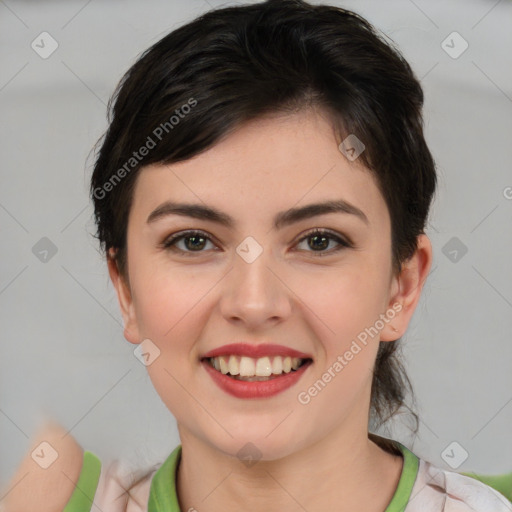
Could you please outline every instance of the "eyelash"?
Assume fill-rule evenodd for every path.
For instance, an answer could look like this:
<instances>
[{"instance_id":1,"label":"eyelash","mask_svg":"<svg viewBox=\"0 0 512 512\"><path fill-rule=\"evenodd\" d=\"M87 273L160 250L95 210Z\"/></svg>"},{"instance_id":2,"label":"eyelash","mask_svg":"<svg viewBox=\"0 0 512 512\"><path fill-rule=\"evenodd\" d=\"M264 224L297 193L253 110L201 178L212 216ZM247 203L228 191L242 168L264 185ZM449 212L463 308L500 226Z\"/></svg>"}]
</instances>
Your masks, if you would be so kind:
<instances>
[{"instance_id":1,"label":"eyelash","mask_svg":"<svg viewBox=\"0 0 512 512\"><path fill-rule=\"evenodd\" d=\"M321 257L329 255L339 251L345 248L353 248L353 244L330 231L325 229L314 228L307 232L303 237L299 239L296 245L316 235L324 236L329 239L333 240L339 244L336 248L328 251L305 251L313 253L317 257ZM176 243L183 239L190 237L199 236L213 243L212 238L204 232L197 230L188 230L170 236L160 244L161 248L168 250L181 252L183 255L192 256L205 252L204 250L196 251L182 250L175 247Z\"/></svg>"}]
</instances>

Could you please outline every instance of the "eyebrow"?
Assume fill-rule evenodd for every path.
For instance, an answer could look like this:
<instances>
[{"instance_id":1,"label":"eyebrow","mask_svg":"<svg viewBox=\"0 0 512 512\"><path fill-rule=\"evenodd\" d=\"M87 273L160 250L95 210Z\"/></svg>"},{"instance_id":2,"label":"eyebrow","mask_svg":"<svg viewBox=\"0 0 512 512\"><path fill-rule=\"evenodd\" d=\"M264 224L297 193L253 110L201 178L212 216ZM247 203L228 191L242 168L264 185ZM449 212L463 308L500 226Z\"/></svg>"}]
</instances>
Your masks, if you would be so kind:
<instances>
[{"instance_id":1,"label":"eyebrow","mask_svg":"<svg viewBox=\"0 0 512 512\"><path fill-rule=\"evenodd\" d=\"M366 224L369 224L368 218L362 210L342 199L318 203L310 204L304 207L292 208L288 210L277 213L274 219L273 228L278 229L306 219L320 215L331 213L342 213L356 216ZM184 203L179 203L171 201L166 201L151 212L147 219L147 223L149 224L169 215L176 215L190 217L197 219L211 221L219 224L228 228L233 228L235 224L234 219L227 214L215 208L200 204Z\"/></svg>"}]
</instances>

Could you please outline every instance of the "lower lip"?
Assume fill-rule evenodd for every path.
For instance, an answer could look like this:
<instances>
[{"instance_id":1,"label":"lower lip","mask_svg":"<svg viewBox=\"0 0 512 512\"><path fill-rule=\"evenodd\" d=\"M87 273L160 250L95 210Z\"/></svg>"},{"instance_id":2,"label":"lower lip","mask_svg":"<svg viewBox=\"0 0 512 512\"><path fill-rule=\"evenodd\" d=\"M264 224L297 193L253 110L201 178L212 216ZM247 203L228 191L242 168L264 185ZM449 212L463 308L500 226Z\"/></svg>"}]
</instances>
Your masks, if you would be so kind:
<instances>
[{"instance_id":1,"label":"lower lip","mask_svg":"<svg viewBox=\"0 0 512 512\"><path fill-rule=\"evenodd\" d=\"M201 363L217 385L225 392L235 397L249 399L270 397L278 394L289 388L298 382L312 362L308 361L295 371L282 374L267 381L259 381L251 382L234 379L216 370L206 361L202 361Z\"/></svg>"}]
</instances>

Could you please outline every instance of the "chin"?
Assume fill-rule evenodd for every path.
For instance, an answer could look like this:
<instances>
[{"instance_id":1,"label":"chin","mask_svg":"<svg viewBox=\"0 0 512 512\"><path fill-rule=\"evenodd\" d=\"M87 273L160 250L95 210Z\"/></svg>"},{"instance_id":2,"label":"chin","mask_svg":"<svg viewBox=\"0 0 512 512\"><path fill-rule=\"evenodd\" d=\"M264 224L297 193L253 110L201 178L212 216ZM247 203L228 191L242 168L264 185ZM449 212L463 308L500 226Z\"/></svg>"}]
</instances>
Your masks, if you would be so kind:
<instances>
[{"instance_id":1,"label":"chin","mask_svg":"<svg viewBox=\"0 0 512 512\"><path fill-rule=\"evenodd\" d=\"M211 439L210 444L216 449L230 456L237 458L249 467L257 461L272 461L284 458L294 453L299 449L298 442L294 437L292 432L288 432L284 429L279 434L276 432L268 436L272 429L265 429L265 433L261 433L263 429L258 430L253 426L249 429L240 429L240 432L229 430L233 437L232 439L222 435L222 439ZM255 435L250 435L252 430Z\"/></svg>"}]
</instances>

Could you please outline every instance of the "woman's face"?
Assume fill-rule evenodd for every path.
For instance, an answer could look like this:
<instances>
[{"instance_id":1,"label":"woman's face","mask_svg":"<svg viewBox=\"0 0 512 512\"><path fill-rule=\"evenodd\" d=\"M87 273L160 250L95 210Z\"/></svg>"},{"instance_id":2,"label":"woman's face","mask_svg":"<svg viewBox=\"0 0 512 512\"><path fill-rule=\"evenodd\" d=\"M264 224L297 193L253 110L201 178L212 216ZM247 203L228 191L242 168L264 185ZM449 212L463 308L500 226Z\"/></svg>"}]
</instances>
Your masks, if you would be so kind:
<instances>
[{"instance_id":1,"label":"woman's face","mask_svg":"<svg viewBox=\"0 0 512 512\"><path fill-rule=\"evenodd\" d=\"M330 434L344 436L345 440L366 434L373 367L380 339L391 340L402 335L412 311L397 313L398 280L392 274L390 216L372 174L342 154L330 123L322 115L310 111L286 117L263 118L249 123L201 155L184 162L168 165L151 165L142 170L137 180L129 219L127 242L130 291L117 281L125 323L125 338L137 344L146 339L143 352L149 353L147 370L158 393L177 420L182 438L189 435L228 454L235 454L248 442L254 443L264 460L279 458L311 445ZM238 397L220 387L202 358L208 352L231 343L254 345L278 345L304 353L312 359L290 386L271 396ZM167 212L161 208L166 202L192 204L220 212L231 225L206 216L199 218ZM294 216L285 213L329 201L347 203L346 211ZM166 249L163 244L173 235L188 230L198 230L201 234L180 239ZM329 230L328 238L307 234L315 228ZM223 376L237 387L241 381ZM259 367L274 363L272 356Z\"/></svg>"}]
</instances>

